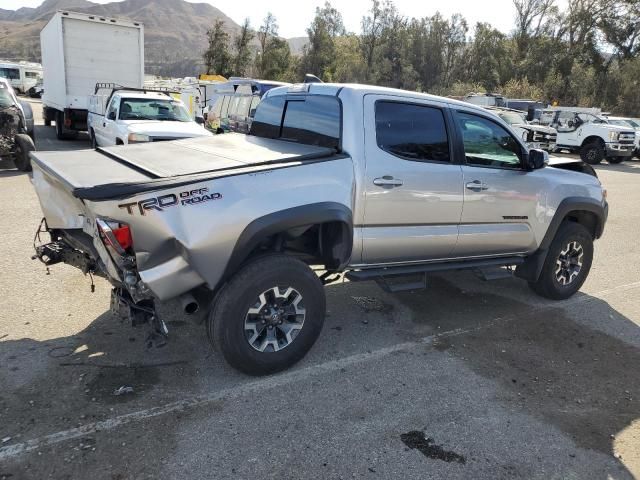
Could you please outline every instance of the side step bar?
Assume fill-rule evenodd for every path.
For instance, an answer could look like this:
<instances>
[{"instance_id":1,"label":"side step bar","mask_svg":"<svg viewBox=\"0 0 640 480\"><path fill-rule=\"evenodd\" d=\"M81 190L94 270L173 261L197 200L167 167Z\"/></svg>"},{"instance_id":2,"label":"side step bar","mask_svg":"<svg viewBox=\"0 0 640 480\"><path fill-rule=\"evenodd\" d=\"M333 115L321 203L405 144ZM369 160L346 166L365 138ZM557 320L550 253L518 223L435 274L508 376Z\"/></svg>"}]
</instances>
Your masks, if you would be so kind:
<instances>
[{"instance_id":1,"label":"side step bar","mask_svg":"<svg viewBox=\"0 0 640 480\"><path fill-rule=\"evenodd\" d=\"M504 257L500 258L450 262L428 263L423 264L374 268L350 271L345 274L346 279L354 282L359 281L375 280L385 291L394 292L424 288L426 285L426 273L468 269L478 269L482 270L523 264L525 260L523 257ZM387 281L398 277L414 275L414 279L405 283L391 282ZM420 274L420 279L416 281L415 276Z\"/></svg>"}]
</instances>

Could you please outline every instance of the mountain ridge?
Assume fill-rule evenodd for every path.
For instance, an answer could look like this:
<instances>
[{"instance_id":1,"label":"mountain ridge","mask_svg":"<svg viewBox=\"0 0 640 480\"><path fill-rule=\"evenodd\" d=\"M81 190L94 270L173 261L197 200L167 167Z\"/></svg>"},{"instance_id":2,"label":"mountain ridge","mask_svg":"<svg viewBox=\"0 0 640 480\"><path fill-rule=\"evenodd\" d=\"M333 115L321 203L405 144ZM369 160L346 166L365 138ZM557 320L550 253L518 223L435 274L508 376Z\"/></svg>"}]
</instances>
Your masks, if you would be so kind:
<instances>
[{"instance_id":1,"label":"mountain ridge","mask_svg":"<svg viewBox=\"0 0 640 480\"><path fill-rule=\"evenodd\" d=\"M192 76L203 71L202 56L207 44L206 31L218 20L222 20L228 33L233 37L241 27L219 9L208 3L192 3L181 0L128 0L99 4L86 0L44 0L39 7L23 7L16 10L0 9L0 59L40 61L40 31L57 10L67 10L139 21L145 25L145 71L150 74L157 74L169 76ZM301 38L296 38L291 41L292 53L300 53Z\"/></svg>"}]
</instances>

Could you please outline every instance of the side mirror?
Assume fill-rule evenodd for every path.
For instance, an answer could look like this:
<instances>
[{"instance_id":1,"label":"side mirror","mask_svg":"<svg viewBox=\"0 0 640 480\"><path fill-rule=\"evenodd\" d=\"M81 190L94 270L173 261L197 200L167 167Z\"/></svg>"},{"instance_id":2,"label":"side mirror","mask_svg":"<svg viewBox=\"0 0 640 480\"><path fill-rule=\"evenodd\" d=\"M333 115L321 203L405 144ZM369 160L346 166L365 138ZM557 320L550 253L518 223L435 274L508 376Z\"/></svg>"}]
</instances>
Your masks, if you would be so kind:
<instances>
[{"instance_id":1,"label":"side mirror","mask_svg":"<svg viewBox=\"0 0 640 480\"><path fill-rule=\"evenodd\" d=\"M109 112L107 119L108 118L110 120L116 120L116 112L114 111Z\"/></svg>"},{"instance_id":2,"label":"side mirror","mask_svg":"<svg viewBox=\"0 0 640 480\"><path fill-rule=\"evenodd\" d=\"M205 121L206 120L202 117L198 116L195 117L195 122L200 125L204 125Z\"/></svg>"},{"instance_id":3,"label":"side mirror","mask_svg":"<svg viewBox=\"0 0 640 480\"><path fill-rule=\"evenodd\" d=\"M549 157L548 152L538 149L530 149L525 159L525 164L526 170L531 171L543 168L549 163Z\"/></svg>"}]
</instances>

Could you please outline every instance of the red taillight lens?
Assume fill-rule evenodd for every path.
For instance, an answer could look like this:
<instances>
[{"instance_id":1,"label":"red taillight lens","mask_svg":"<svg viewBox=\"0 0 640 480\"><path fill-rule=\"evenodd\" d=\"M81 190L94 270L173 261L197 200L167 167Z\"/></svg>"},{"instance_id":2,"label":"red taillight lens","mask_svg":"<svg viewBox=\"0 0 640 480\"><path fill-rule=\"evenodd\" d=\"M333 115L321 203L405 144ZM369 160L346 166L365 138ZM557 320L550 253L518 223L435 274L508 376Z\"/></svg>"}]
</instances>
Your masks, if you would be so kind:
<instances>
[{"instance_id":1,"label":"red taillight lens","mask_svg":"<svg viewBox=\"0 0 640 480\"><path fill-rule=\"evenodd\" d=\"M127 250L133 246L133 242L131 233L130 229L128 225L124 225L119 227L112 230L115 237L117 241L124 250Z\"/></svg>"}]
</instances>

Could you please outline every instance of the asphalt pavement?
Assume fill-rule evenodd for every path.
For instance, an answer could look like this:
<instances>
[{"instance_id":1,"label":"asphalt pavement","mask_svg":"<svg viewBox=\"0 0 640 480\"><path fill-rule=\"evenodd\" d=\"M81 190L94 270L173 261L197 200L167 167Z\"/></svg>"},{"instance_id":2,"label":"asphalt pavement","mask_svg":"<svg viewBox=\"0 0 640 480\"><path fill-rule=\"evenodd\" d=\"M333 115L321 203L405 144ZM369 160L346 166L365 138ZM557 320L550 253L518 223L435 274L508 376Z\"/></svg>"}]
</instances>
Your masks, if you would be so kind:
<instances>
[{"instance_id":1,"label":"asphalt pavement","mask_svg":"<svg viewBox=\"0 0 640 480\"><path fill-rule=\"evenodd\" d=\"M509 278L486 283L470 271L430 276L427 290L388 295L374 283L338 283L327 286L328 312L321 338L302 362L286 372L263 378L248 377L231 369L208 343L202 322L205 312L186 318L174 303L161 306L170 331L170 342L164 349L145 349L145 329L134 329L110 316L108 283L97 278L95 293L90 292L90 279L71 267L58 264L49 270L31 258L34 233L43 213L28 176L7 166L0 170L0 278L0 479L8 479L350 479L621 479L640 478L640 208L640 161L597 166L598 175L608 190L610 214L603 238L596 243L593 269L581 292L568 301L552 302L536 297L521 280ZM36 132L38 150L65 150L90 148L87 136L72 142L57 142L53 129L39 125Z\"/></svg>"}]
</instances>

